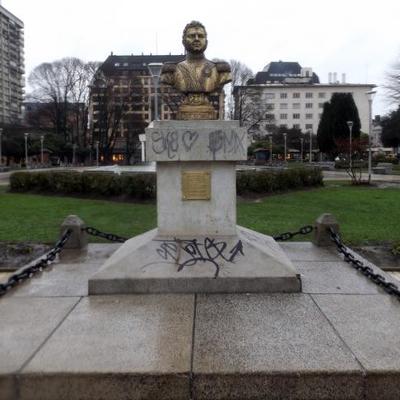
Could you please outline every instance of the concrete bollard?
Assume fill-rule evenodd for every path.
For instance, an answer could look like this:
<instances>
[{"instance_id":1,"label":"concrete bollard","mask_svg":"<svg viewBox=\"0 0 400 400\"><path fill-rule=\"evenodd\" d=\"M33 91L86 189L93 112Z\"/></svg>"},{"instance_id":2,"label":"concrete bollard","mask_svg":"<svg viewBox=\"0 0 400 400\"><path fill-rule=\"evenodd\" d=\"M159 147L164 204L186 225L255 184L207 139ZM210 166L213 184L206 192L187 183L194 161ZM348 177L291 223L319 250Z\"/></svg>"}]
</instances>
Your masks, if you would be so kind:
<instances>
[{"instance_id":1,"label":"concrete bollard","mask_svg":"<svg viewBox=\"0 0 400 400\"><path fill-rule=\"evenodd\" d=\"M87 237L87 233L81 229L86 227L85 223L76 215L69 215L63 222L61 226L60 233L60 237L64 233L66 229L71 229L72 233L69 239L65 244L64 248L69 249L82 249L86 248L88 242Z\"/></svg>"},{"instance_id":2,"label":"concrete bollard","mask_svg":"<svg viewBox=\"0 0 400 400\"><path fill-rule=\"evenodd\" d=\"M335 245L330 236L329 228L331 228L337 233L339 233L339 225L336 219L333 215L328 213L325 213L316 219L315 224L315 229L314 234L313 243L318 246L333 246Z\"/></svg>"}]
</instances>

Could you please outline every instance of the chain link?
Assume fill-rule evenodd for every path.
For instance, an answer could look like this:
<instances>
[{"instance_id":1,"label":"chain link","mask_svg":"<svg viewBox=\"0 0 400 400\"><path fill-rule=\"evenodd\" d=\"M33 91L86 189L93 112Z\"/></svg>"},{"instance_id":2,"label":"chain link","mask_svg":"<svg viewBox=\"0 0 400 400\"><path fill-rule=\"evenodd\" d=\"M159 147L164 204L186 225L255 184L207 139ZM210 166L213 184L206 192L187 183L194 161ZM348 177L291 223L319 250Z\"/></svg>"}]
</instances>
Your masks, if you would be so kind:
<instances>
[{"instance_id":1,"label":"chain link","mask_svg":"<svg viewBox=\"0 0 400 400\"><path fill-rule=\"evenodd\" d=\"M279 235L273 237L274 240L279 241L285 241L290 239L297 235L301 234L302 235L306 235L310 233L314 230L314 227L312 225L308 225L300 228L298 231L294 232L286 232Z\"/></svg>"},{"instance_id":2,"label":"chain link","mask_svg":"<svg viewBox=\"0 0 400 400\"><path fill-rule=\"evenodd\" d=\"M54 261L56 257L62 250L64 246L72 234L72 230L66 230L62 236L58 241L53 248L34 264L29 266L18 272L14 274L9 277L6 283L0 285L0 297L7 293L7 291L14 287L18 284L30 278L37 273L42 271L49 267L50 264Z\"/></svg>"},{"instance_id":3,"label":"chain link","mask_svg":"<svg viewBox=\"0 0 400 400\"><path fill-rule=\"evenodd\" d=\"M400 292L399 287L392 283L387 281L381 274L375 273L371 267L367 266L360 260L356 259L354 255L349 250L342 242L339 234L335 232L332 228L329 228L330 235L332 240L336 245L339 253L343 254L345 261L349 263L354 268L359 271L376 284L381 287L389 294L394 295L400 301Z\"/></svg>"},{"instance_id":4,"label":"chain link","mask_svg":"<svg viewBox=\"0 0 400 400\"><path fill-rule=\"evenodd\" d=\"M110 241L122 243L129 239L114 234L102 232L97 229L93 227L86 227L81 229L90 235L103 238Z\"/></svg>"}]
</instances>

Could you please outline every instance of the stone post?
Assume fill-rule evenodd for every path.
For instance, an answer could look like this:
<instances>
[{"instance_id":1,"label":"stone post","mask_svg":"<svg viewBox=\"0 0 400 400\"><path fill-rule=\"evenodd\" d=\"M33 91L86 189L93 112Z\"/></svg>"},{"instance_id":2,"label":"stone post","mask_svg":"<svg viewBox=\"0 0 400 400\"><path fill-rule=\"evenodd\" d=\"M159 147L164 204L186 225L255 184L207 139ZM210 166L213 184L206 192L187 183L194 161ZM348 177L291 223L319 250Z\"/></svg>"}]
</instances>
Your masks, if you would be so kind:
<instances>
[{"instance_id":1,"label":"stone post","mask_svg":"<svg viewBox=\"0 0 400 400\"><path fill-rule=\"evenodd\" d=\"M65 219L61 225L60 232L60 237L67 229L71 229L72 233L69 239L66 243L64 247L66 249L82 249L86 248L87 244L87 233L81 229L86 227L85 223L76 215L69 215Z\"/></svg>"},{"instance_id":2,"label":"stone post","mask_svg":"<svg viewBox=\"0 0 400 400\"><path fill-rule=\"evenodd\" d=\"M336 219L333 215L328 213L325 213L316 219L315 224L315 228L313 242L316 245L321 247L324 246L333 246L335 245L330 236L329 228L331 228L337 233L339 233L339 225Z\"/></svg>"}]
</instances>

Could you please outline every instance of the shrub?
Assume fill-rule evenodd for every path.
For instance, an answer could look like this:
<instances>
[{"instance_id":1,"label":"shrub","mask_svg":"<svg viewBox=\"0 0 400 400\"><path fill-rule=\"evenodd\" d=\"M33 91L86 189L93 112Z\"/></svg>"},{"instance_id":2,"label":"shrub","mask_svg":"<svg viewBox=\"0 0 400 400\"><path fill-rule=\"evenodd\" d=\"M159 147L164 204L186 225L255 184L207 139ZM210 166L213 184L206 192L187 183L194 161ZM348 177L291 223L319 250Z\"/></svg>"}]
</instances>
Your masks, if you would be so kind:
<instances>
[{"instance_id":1,"label":"shrub","mask_svg":"<svg viewBox=\"0 0 400 400\"><path fill-rule=\"evenodd\" d=\"M79 194L104 197L128 196L135 199L147 200L156 198L156 173L124 173L120 175L104 172L85 172L81 173L72 171L47 171L45 172L14 172L10 178L10 187L12 191L21 192L29 191L66 194ZM285 191L298 188L322 185L322 171L318 168L295 168L276 171L271 170L249 171L238 171L237 176L237 193L241 195L249 193L265 194Z\"/></svg>"},{"instance_id":2,"label":"shrub","mask_svg":"<svg viewBox=\"0 0 400 400\"><path fill-rule=\"evenodd\" d=\"M293 169L281 170L277 171L271 170L249 171L239 171L237 174L237 193L240 195L248 193L255 193L264 194L277 192L281 192L297 188L322 185L323 179L321 168L294 168Z\"/></svg>"}]
</instances>

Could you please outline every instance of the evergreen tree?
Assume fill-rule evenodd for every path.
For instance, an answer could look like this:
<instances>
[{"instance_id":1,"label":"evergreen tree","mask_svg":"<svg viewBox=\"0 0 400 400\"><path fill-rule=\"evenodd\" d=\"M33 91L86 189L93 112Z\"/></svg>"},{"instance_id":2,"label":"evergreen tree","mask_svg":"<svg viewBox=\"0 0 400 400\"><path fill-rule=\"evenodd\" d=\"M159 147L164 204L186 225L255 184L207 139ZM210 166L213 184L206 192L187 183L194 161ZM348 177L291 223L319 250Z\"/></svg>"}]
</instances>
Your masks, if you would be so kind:
<instances>
[{"instance_id":1,"label":"evergreen tree","mask_svg":"<svg viewBox=\"0 0 400 400\"><path fill-rule=\"evenodd\" d=\"M351 93L334 93L329 103L325 103L322 116L318 128L317 137L320 150L333 155L337 154L337 147L334 141L349 138L349 128L346 121L353 121L352 134L352 138L357 139L360 137L361 125L357 107Z\"/></svg>"},{"instance_id":2,"label":"evergreen tree","mask_svg":"<svg viewBox=\"0 0 400 400\"><path fill-rule=\"evenodd\" d=\"M382 118L381 124L382 126L382 136L381 136L384 146L393 147L400 147L400 105L397 110L393 111L388 115Z\"/></svg>"}]
</instances>

